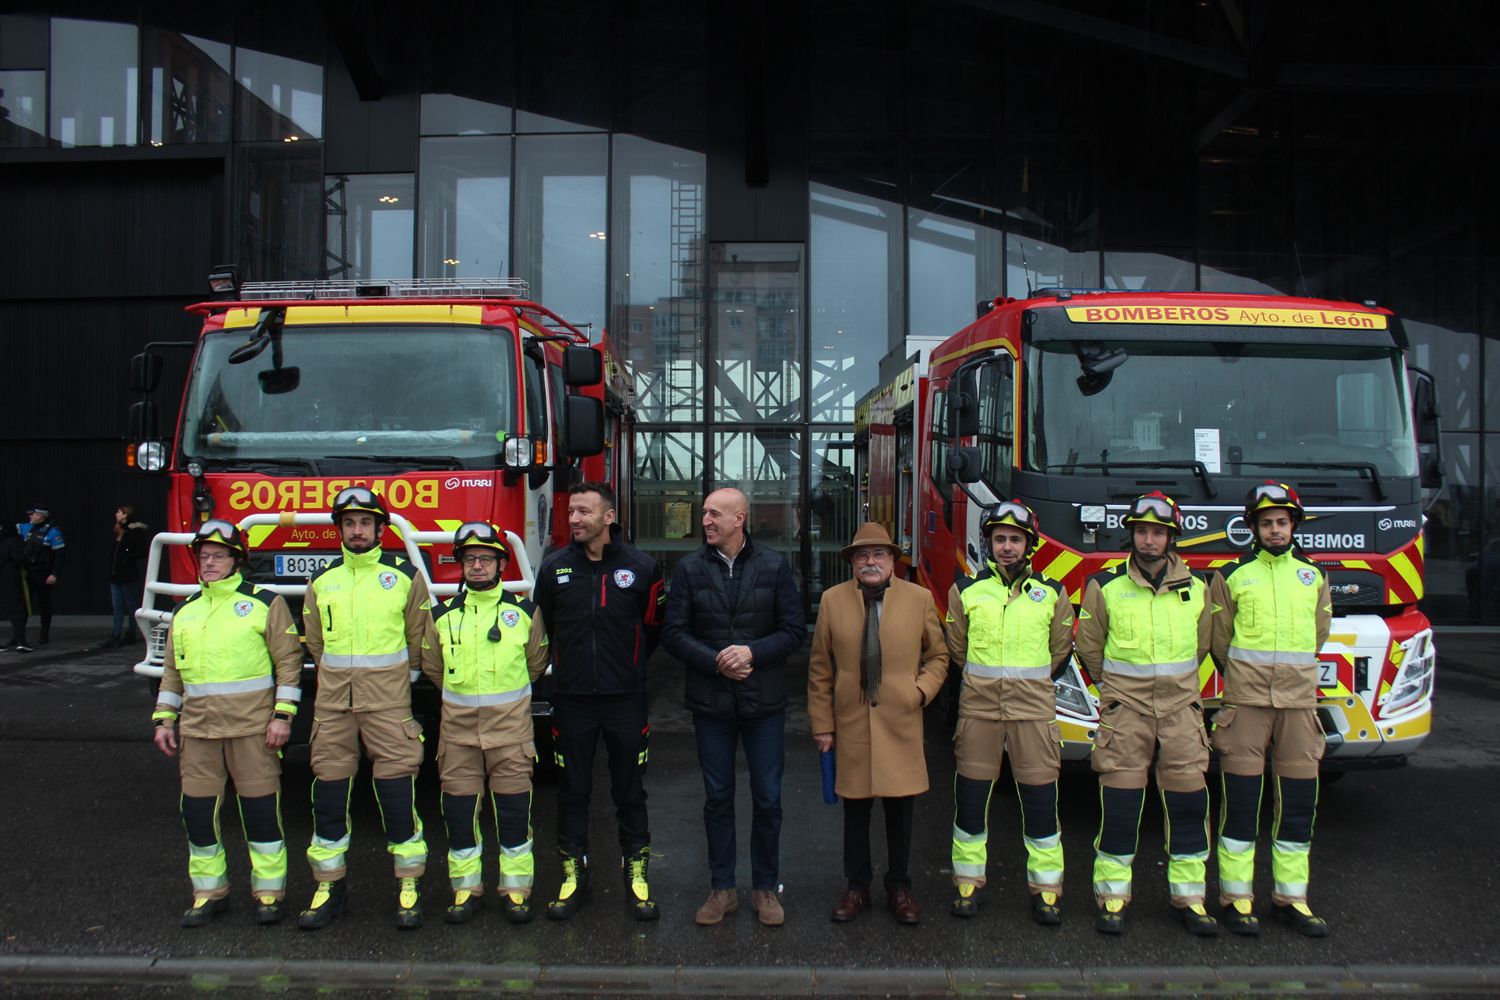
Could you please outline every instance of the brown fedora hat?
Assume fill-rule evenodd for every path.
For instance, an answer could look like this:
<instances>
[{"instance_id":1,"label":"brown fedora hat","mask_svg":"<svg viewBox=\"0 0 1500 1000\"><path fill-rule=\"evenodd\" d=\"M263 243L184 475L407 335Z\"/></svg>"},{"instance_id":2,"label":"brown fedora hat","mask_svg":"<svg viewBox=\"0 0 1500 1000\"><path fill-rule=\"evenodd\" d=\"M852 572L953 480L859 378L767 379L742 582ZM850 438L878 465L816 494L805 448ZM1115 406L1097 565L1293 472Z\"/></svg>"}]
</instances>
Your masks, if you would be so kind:
<instances>
[{"instance_id":1,"label":"brown fedora hat","mask_svg":"<svg viewBox=\"0 0 1500 1000\"><path fill-rule=\"evenodd\" d=\"M891 539L889 534L884 526L875 522L865 522L857 531L851 543L840 551L846 561L851 560L854 552L859 549L870 547L883 547L889 549L898 558L901 554L901 550Z\"/></svg>"}]
</instances>

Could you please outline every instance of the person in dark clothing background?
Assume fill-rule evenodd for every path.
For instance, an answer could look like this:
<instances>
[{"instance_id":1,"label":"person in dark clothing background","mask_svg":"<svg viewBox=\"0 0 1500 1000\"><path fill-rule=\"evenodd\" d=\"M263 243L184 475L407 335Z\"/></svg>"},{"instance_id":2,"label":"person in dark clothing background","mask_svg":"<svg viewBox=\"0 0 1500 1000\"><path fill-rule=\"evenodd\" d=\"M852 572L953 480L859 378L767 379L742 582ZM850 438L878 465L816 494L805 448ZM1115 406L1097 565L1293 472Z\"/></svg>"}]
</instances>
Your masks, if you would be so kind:
<instances>
[{"instance_id":1,"label":"person in dark clothing background","mask_svg":"<svg viewBox=\"0 0 1500 1000\"><path fill-rule=\"evenodd\" d=\"M23 545L28 589L32 608L40 618L39 644L47 644L50 640L50 626L53 615L52 592L60 573L65 544L62 532L50 522L50 511L44 505L34 505L27 510L28 521L18 525L17 530Z\"/></svg>"},{"instance_id":2,"label":"person in dark clothing background","mask_svg":"<svg viewBox=\"0 0 1500 1000\"><path fill-rule=\"evenodd\" d=\"M139 581L139 560L146 555L149 542L147 525L135 520L135 508L126 503L116 508L113 527L114 538L109 579L113 613L111 637L101 647L115 647L132 643L136 634L125 618L132 613L133 605L140 596L132 585Z\"/></svg>"},{"instance_id":3,"label":"person in dark clothing background","mask_svg":"<svg viewBox=\"0 0 1500 1000\"><path fill-rule=\"evenodd\" d=\"M0 524L0 620L8 621L12 628L9 642L3 649L24 653L33 651L26 643L26 625L29 614L26 588L23 547L15 528L8 524Z\"/></svg>"},{"instance_id":4,"label":"person in dark clothing background","mask_svg":"<svg viewBox=\"0 0 1500 1000\"><path fill-rule=\"evenodd\" d=\"M584 482L570 488L568 515L572 544L548 553L537 573L533 598L549 631L554 668L554 744L559 768L558 845L562 875L558 898L548 903L547 916L557 921L572 917L588 891L588 814L596 749L601 737L606 747L627 898L633 917L643 921L657 920L658 908L649 889L650 833L643 780L649 753L645 664L656 647L665 597L662 572L655 560L619 539L615 491L603 482Z\"/></svg>"},{"instance_id":5,"label":"person in dark clothing background","mask_svg":"<svg viewBox=\"0 0 1500 1000\"><path fill-rule=\"evenodd\" d=\"M668 596L662 645L686 666L686 702L692 713L705 790L704 818L711 874L711 893L694 918L700 926L716 925L739 907L736 886L735 767L736 746L743 742L752 792L751 905L761 923L770 927L784 923L784 910L779 898L779 846L786 704L785 659L802 645L806 632L802 602L790 564L782 553L754 543L746 530L748 502L742 491L718 489L704 499L702 522L706 544L676 563Z\"/></svg>"}]
</instances>

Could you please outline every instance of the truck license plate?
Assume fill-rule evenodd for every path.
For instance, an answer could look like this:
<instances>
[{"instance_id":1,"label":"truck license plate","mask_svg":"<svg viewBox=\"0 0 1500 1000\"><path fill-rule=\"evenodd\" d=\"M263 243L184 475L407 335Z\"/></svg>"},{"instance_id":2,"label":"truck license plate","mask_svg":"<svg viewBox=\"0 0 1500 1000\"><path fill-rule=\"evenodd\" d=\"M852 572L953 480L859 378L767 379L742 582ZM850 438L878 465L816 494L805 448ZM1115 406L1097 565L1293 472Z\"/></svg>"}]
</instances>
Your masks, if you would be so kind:
<instances>
[{"instance_id":1,"label":"truck license plate","mask_svg":"<svg viewBox=\"0 0 1500 1000\"><path fill-rule=\"evenodd\" d=\"M278 577L296 577L309 578L332 562L337 557L331 554L275 554L274 559L274 574Z\"/></svg>"},{"instance_id":2,"label":"truck license plate","mask_svg":"<svg viewBox=\"0 0 1500 1000\"><path fill-rule=\"evenodd\" d=\"M1336 688L1338 684L1338 664L1326 661L1318 660L1319 676L1318 685L1319 689L1329 689Z\"/></svg>"}]
</instances>

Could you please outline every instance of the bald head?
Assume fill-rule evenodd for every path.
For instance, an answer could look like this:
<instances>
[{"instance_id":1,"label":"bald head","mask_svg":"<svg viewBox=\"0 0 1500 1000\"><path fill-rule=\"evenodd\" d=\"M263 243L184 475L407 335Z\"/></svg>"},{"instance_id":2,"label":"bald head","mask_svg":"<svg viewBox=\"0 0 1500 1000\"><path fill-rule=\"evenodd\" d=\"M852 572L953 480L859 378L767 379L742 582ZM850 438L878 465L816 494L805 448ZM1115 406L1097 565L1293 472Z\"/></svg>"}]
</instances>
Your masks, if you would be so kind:
<instances>
[{"instance_id":1,"label":"bald head","mask_svg":"<svg viewBox=\"0 0 1500 1000\"><path fill-rule=\"evenodd\" d=\"M707 542L728 556L735 556L743 545L744 529L748 506L747 497L740 491L733 488L723 488L710 493L704 500L702 522Z\"/></svg>"}]
</instances>

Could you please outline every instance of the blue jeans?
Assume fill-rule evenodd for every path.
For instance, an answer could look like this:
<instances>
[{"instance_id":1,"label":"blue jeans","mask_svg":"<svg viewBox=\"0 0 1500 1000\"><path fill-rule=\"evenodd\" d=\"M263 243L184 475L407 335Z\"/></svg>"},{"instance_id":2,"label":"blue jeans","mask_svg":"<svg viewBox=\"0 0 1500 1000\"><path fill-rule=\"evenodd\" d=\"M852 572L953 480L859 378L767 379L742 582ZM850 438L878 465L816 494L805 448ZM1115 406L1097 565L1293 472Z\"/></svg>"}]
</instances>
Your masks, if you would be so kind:
<instances>
[{"instance_id":1,"label":"blue jeans","mask_svg":"<svg viewBox=\"0 0 1500 1000\"><path fill-rule=\"evenodd\" d=\"M694 712L695 735L705 791L704 819L713 890L735 888L737 859L735 805L737 743L743 743L751 787L753 807L751 839L752 890L777 890L779 867L779 838L782 820L781 789L784 766L785 711L751 719L719 718Z\"/></svg>"},{"instance_id":2,"label":"blue jeans","mask_svg":"<svg viewBox=\"0 0 1500 1000\"><path fill-rule=\"evenodd\" d=\"M129 608L130 598L130 590L133 584L129 582L110 582L113 613L112 636L117 639L125 636L124 625L126 616L135 609Z\"/></svg>"}]
</instances>

